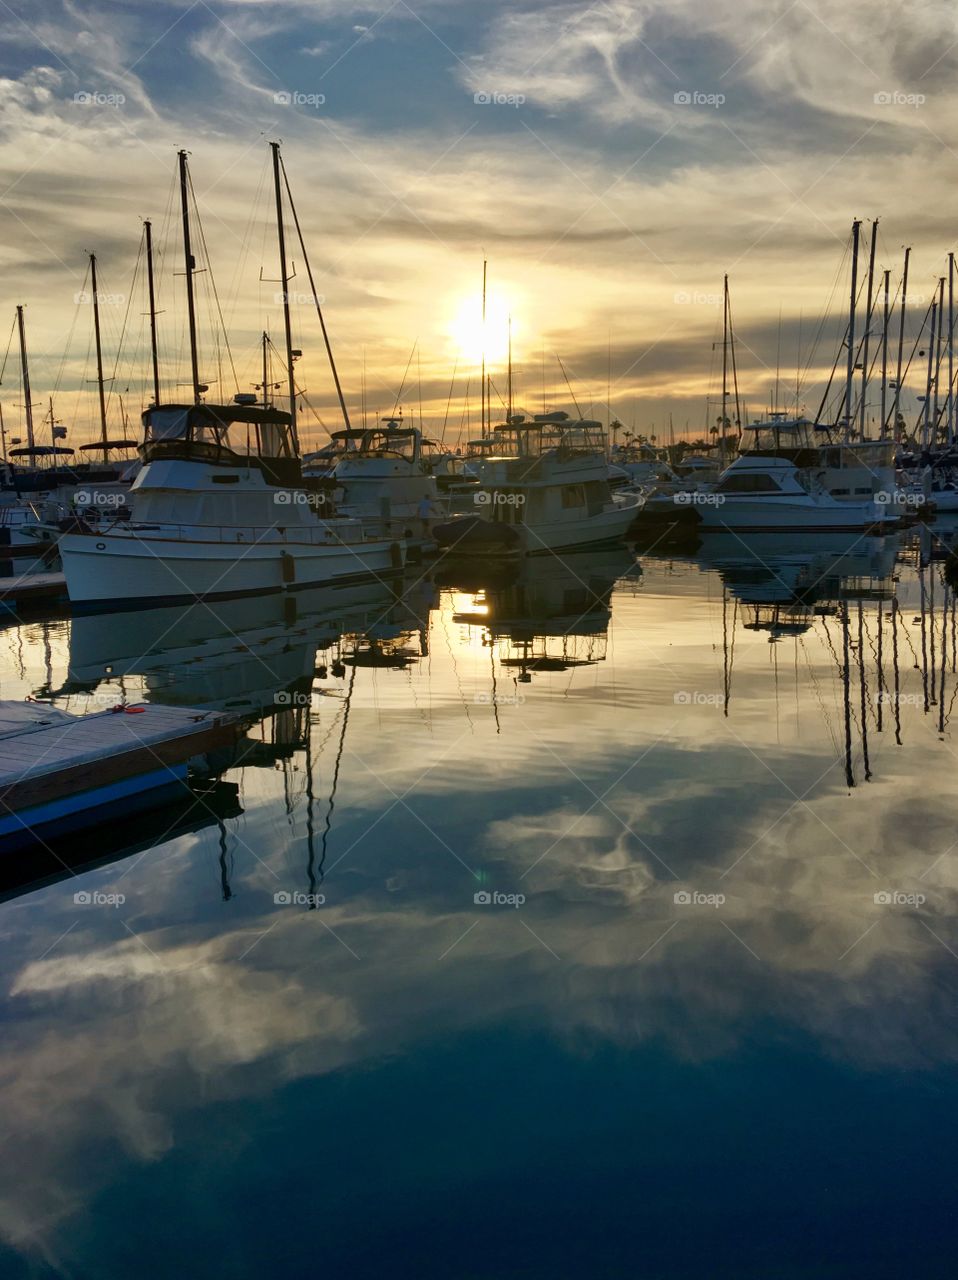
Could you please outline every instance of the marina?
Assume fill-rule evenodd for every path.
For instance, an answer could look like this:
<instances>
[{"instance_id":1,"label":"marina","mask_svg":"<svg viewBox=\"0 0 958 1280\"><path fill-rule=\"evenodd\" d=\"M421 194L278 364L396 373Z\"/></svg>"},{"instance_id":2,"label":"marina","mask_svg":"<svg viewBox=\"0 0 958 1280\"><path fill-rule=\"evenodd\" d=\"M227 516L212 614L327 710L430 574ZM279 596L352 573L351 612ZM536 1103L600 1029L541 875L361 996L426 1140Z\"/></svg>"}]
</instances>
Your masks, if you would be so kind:
<instances>
[{"instance_id":1,"label":"marina","mask_svg":"<svg viewBox=\"0 0 958 1280\"><path fill-rule=\"evenodd\" d=\"M958 123L958 11L920 0L876 13L852 6L559 0L188 4L9 0L0 38L0 850L0 1280L863 1280L952 1280L958 1233L950 1155L958 1126L958 380L951 138Z\"/></svg>"},{"instance_id":2,"label":"marina","mask_svg":"<svg viewBox=\"0 0 958 1280\"><path fill-rule=\"evenodd\" d=\"M403 408L351 417L321 310L317 309L342 418L321 446L295 372L285 219L300 229L278 144L270 144L286 353L263 331L253 392L203 382L190 231L196 216L186 152L178 153L191 396L160 387L153 262L149 261L150 367L135 462L109 470L110 438L101 350L97 368L101 475L31 445L6 457L7 575L0 580L0 907L10 915L11 1023L43 1117L71 1108L68 1130L12 1111L7 1146L32 1177L0 1191L0 1268L13 1276L129 1273L111 1237L130 1188L142 1180L183 1218L179 1161L201 1162L226 1109L239 1107L241 1139L282 1176L280 1216L305 1214L303 1118L321 1115L328 1155L348 1164L360 1109L385 1123L394 1099L455 1079L448 1103L462 1119L462 1088L488 1096L487 1076L509 1081L525 1105L486 1117L497 1159L461 1163L457 1188L491 1203L495 1236L518 1225L496 1190L509 1169L550 1198L590 1195L551 1119L563 1090L613 1101L573 1123L604 1166L623 1170L610 1211L632 1214L636 1186L658 1207L645 1232L665 1276L710 1274L700 1246L674 1245L689 1168L735 1169L764 1214L762 1152L730 1156L725 1131L768 1123L768 1093L814 1063L815 1097L787 1110L788 1156L809 1142L806 1197L839 1113L868 1130L876 1081L921 1079L921 1088L895 1095L921 1131L942 1129L938 1101L954 1094L946 1004L955 984L949 803L954 709L958 701L958 527L950 518L955 473L953 394L919 397L904 365L890 393L891 306L883 308L879 414L867 397L875 279L869 270L865 330L857 342L859 222L852 224L850 306L831 374L847 352L844 386L827 381L817 413L742 407L725 277L720 420L713 431L666 444L584 411L560 358L570 408L530 408L517 398L510 317L501 414L483 352L479 435L446 439L452 389L441 425ZM736 1275L819 1275L813 1251L865 1194L883 1222L896 1217L878 1156L838 1174L806 1233L783 1232L799 1270L765 1269L765 1246L721 1236ZM370 1175L365 1163L338 1190L345 1216L327 1233L334 1274L380 1274L353 1263ZM90 1018L98 1044L64 1101L59 1071L44 1060L44 1041ZM85 1119L103 1092L130 1100L93 1165L71 1153L97 1142ZM635 1154L655 1131L632 1077L682 1140L680 1165ZM148 1275L191 1274L206 1223L193 1224ZM454 1274L415 1230L398 1232L416 1275ZM936 1194L923 1149L898 1146L914 1195ZM903 1275L901 1254L858 1246L867 1277ZM574 1275L639 1274L589 1262L604 1248L586 1227ZM565 1275L550 1232L536 1238L534 1275ZM399 1136L431 1170L442 1163L436 1133ZM117 1011L163 1033L124 1043L110 1028ZM940 292L913 338L917 352L932 324L942 365ZM97 1265L63 1234L80 1222L96 1243ZM292 1243L286 1273L311 1275L312 1252ZM228 1196L239 1187L234 1164L203 1176ZM442 1212L461 1235L473 1211L454 1197ZM476 1276L514 1273L493 1247ZM46 1267L31 1243L39 1237L68 1264ZM690 1089L706 1109L694 1130L685 1121ZM233 1222L247 1248L263 1247L255 1228ZM165 1136L130 1143L127 1126Z\"/></svg>"}]
</instances>

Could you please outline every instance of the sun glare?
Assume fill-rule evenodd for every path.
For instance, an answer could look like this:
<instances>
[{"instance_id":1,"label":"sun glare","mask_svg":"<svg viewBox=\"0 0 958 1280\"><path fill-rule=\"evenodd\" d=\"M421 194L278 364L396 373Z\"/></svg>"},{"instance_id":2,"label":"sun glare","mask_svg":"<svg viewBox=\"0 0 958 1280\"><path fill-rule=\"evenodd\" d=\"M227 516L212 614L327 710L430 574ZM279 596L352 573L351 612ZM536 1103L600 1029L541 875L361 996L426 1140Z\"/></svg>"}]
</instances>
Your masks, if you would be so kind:
<instances>
[{"instance_id":1,"label":"sun glare","mask_svg":"<svg viewBox=\"0 0 958 1280\"><path fill-rule=\"evenodd\" d=\"M448 331L460 362L479 366L485 357L486 366L502 366L508 360L510 307L508 300L501 295L491 292L487 297L484 324L481 296L472 295L462 300L449 324ZM516 323L513 315L512 324L513 343L516 335Z\"/></svg>"}]
</instances>

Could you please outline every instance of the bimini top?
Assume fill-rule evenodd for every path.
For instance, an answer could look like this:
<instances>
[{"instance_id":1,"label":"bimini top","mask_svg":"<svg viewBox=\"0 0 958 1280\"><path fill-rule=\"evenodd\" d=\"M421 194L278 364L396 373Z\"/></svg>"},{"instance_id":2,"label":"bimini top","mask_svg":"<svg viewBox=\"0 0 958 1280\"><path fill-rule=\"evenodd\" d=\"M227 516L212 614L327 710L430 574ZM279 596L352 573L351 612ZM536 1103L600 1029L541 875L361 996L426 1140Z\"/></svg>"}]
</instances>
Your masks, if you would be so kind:
<instances>
[{"instance_id":1,"label":"bimini top","mask_svg":"<svg viewBox=\"0 0 958 1280\"><path fill-rule=\"evenodd\" d=\"M73 455L74 450L68 447L54 446L24 446L16 448L9 449L9 457L35 457L66 456Z\"/></svg>"},{"instance_id":2,"label":"bimini top","mask_svg":"<svg viewBox=\"0 0 958 1280\"><path fill-rule=\"evenodd\" d=\"M143 413L142 420L147 432L157 439L187 438L188 433L198 430L224 428L232 424L291 426L291 414L271 407L242 405L238 404L222 405L196 403L186 405L168 404L160 406L152 406Z\"/></svg>"},{"instance_id":3,"label":"bimini top","mask_svg":"<svg viewBox=\"0 0 958 1280\"><path fill-rule=\"evenodd\" d=\"M361 440L366 430L365 428L353 428L351 427L338 430L330 433L331 442L344 441Z\"/></svg>"},{"instance_id":4,"label":"bimini top","mask_svg":"<svg viewBox=\"0 0 958 1280\"><path fill-rule=\"evenodd\" d=\"M135 449L138 448L138 441L130 439L114 439L116 440L96 441L79 445L79 452L92 452L105 450Z\"/></svg>"}]
</instances>

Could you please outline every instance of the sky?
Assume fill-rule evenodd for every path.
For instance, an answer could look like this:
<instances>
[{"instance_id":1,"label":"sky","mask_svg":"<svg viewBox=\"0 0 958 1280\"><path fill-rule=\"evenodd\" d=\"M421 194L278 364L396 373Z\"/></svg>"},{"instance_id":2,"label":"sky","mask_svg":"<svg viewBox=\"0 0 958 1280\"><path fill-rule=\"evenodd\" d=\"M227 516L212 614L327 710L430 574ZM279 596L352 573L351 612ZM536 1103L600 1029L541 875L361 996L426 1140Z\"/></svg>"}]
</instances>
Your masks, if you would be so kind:
<instances>
[{"instance_id":1,"label":"sky","mask_svg":"<svg viewBox=\"0 0 958 1280\"><path fill-rule=\"evenodd\" d=\"M729 273L740 394L752 419L772 405L815 413L845 325L851 220L879 220L875 275L889 269L895 311L904 245L912 246L906 358L954 242L950 203L956 165L958 12L943 3L716 0L607 0L594 4L442 0L77 3L71 0L0 1L0 355L5 351L0 391L8 437L22 432L24 412L13 323L16 305L24 305L35 414L53 407L74 445L94 436L96 423L87 255L97 253L111 435L133 433L151 390L141 220L151 218L156 239L163 398L189 395L182 251L174 182L177 150L187 149L198 214L201 378L224 400L261 382L260 336L266 327L282 349L277 256L268 142L280 140L315 282L354 420L402 409L451 443L477 436L482 347L486 348L495 416L504 413L509 315L512 319L515 407L576 410L648 434L698 434L717 417L721 387L722 275ZM294 335L309 444L341 425L302 253L290 235ZM917 356L903 403L912 419L925 376ZM482 338L482 261L488 260L487 325ZM877 379L867 395L869 421L878 416ZM269 380L284 377L277 357Z\"/></svg>"}]
</instances>

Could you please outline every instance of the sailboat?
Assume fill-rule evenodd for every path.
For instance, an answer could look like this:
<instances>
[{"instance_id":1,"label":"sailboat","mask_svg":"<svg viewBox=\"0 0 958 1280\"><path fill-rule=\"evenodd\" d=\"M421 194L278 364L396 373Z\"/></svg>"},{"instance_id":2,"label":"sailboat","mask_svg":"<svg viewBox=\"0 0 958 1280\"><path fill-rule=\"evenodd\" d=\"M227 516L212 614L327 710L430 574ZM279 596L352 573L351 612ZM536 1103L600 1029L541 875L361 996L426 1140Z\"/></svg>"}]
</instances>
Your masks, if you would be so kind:
<instances>
[{"instance_id":1,"label":"sailboat","mask_svg":"<svg viewBox=\"0 0 958 1280\"><path fill-rule=\"evenodd\" d=\"M832 428L802 417L790 417L775 410L764 421L744 426L740 453L697 507L700 528L742 531L803 529L809 531L872 530L896 525L901 521L894 466L894 442L884 434L878 440L865 439L865 394L867 389L869 324L871 316L876 222L872 230L865 331L862 343L862 389L856 412L853 397L856 363L855 331L860 221L853 222L851 285L847 336L847 367L843 417Z\"/></svg>"},{"instance_id":2,"label":"sailboat","mask_svg":"<svg viewBox=\"0 0 958 1280\"><path fill-rule=\"evenodd\" d=\"M257 403L254 395L238 393L231 404L213 404L202 399L208 388L199 379L187 152L178 153L193 396L193 403L153 404L144 413L143 467L132 486L130 521L107 532L73 532L60 539L60 553L72 604L100 608L111 604L138 607L280 592L395 573L403 568L404 548L400 541L375 534L356 520L322 517L322 505L304 484L296 430L296 393L290 327L279 143L272 143L286 336L289 412Z\"/></svg>"}]
</instances>

